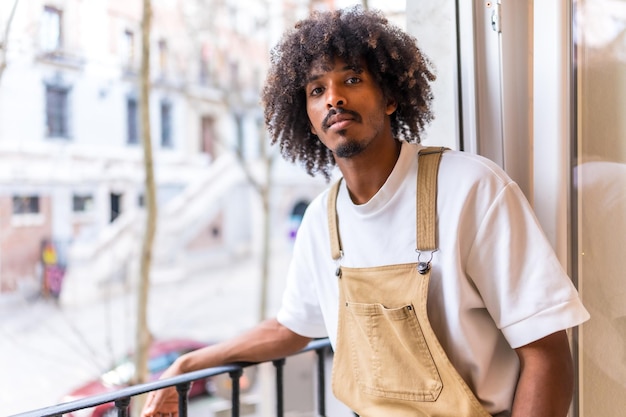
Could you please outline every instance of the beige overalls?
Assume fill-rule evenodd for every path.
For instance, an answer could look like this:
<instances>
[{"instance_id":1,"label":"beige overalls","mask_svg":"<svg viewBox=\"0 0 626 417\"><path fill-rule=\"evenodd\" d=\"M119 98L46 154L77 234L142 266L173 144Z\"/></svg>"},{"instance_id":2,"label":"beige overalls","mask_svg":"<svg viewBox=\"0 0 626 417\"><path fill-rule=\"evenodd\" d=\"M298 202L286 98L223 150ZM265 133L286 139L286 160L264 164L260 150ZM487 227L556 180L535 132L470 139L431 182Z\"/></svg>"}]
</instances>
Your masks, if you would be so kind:
<instances>
[{"instance_id":1,"label":"beige overalls","mask_svg":"<svg viewBox=\"0 0 626 417\"><path fill-rule=\"evenodd\" d=\"M485 417L489 416L450 362L432 329L427 314L427 301L431 259L423 261L419 257L416 263L364 268L348 268L340 265L337 270L339 285L339 317L335 355L332 376L333 391L338 398L362 417L412 416L449 417ZM438 168L443 148L426 148L420 151L418 167L417 206L417 247L419 255L431 258L436 249L436 181ZM339 187L339 181L330 192L328 206L332 257L340 263L342 252L337 224L336 199Z\"/></svg>"}]
</instances>

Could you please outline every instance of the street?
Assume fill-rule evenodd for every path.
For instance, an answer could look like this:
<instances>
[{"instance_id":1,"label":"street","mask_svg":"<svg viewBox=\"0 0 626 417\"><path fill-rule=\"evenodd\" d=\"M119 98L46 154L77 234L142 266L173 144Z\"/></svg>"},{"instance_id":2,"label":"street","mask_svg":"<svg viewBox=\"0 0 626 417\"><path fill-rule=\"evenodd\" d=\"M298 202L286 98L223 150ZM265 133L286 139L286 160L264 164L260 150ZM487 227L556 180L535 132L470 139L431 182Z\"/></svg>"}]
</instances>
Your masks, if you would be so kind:
<instances>
[{"instance_id":1,"label":"street","mask_svg":"<svg viewBox=\"0 0 626 417\"><path fill-rule=\"evenodd\" d=\"M39 298L32 299L13 295L8 297L0 296L0 416L10 415L59 403L64 394L86 381L96 378L118 358L133 349L135 334L136 296L134 290L127 293L87 305L72 307L59 307L55 301ZM221 267L174 282L166 282L153 286L149 300L149 317L150 327L156 338L186 337L209 342L229 338L252 326L258 321L260 277L258 260L247 257L234 260L231 267ZM275 256L271 264L268 304L268 315L273 315L279 305L289 254L283 250L283 256Z\"/></svg>"}]
</instances>

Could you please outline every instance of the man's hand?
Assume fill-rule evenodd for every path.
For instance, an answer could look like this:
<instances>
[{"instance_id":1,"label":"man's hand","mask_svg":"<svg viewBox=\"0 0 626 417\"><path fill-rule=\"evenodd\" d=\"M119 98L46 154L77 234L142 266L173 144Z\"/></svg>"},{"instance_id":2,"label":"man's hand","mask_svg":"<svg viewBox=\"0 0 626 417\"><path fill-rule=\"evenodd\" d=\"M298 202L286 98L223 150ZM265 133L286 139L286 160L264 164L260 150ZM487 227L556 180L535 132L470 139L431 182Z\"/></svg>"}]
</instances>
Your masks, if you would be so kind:
<instances>
[{"instance_id":1,"label":"man's hand","mask_svg":"<svg viewBox=\"0 0 626 417\"><path fill-rule=\"evenodd\" d=\"M142 417L161 417L162 415L175 417L178 413L178 394L175 387L170 387L149 393L141 414Z\"/></svg>"},{"instance_id":2,"label":"man's hand","mask_svg":"<svg viewBox=\"0 0 626 417\"><path fill-rule=\"evenodd\" d=\"M208 346L185 354L180 357L161 375L160 380L193 371L236 362L263 362L290 355L305 347L311 339L297 334L282 325L275 319L268 319L247 332L228 341ZM178 395L175 387L169 387L149 394L142 411L141 417L176 417L178 413Z\"/></svg>"}]
</instances>

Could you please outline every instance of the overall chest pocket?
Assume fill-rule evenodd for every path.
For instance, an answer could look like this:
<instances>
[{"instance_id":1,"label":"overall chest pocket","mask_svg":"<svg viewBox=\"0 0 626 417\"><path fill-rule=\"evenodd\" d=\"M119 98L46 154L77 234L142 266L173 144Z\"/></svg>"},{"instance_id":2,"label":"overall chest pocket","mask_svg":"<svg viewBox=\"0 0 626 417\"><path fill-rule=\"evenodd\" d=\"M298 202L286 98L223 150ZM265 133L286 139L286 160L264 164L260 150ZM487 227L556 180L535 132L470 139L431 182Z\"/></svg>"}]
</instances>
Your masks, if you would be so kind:
<instances>
[{"instance_id":1,"label":"overall chest pocket","mask_svg":"<svg viewBox=\"0 0 626 417\"><path fill-rule=\"evenodd\" d=\"M344 305L345 323L344 333L350 348L352 367L355 379L361 390L368 394L382 397L413 401L431 402L436 401L443 387L442 381L423 333L413 305L409 304L396 308L387 308L380 304L367 304L348 302Z\"/></svg>"}]
</instances>

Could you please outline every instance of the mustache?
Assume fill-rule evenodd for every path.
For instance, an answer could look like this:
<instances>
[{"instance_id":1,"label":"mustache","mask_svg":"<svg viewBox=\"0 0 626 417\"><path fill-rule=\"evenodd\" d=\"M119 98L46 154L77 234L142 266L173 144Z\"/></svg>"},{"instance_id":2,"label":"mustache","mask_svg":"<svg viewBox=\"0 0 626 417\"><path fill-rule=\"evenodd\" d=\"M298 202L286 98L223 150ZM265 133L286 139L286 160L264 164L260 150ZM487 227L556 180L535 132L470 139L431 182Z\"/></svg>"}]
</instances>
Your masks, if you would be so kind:
<instances>
[{"instance_id":1,"label":"mustache","mask_svg":"<svg viewBox=\"0 0 626 417\"><path fill-rule=\"evenodd\" d=\"M330 126L329 124L330 118L336 115L345 114L351 115L353 119L358 122L362 120L360 114L355 111L345 109L340 107L341 108L335 108L331 109L322 122L322 126L323 130L327 130Z\"/></svg>"}]
</instances>

